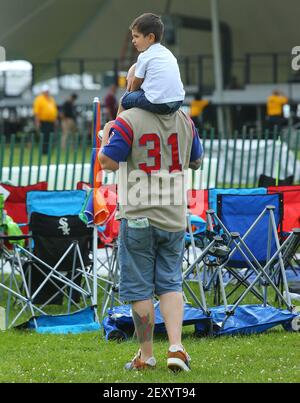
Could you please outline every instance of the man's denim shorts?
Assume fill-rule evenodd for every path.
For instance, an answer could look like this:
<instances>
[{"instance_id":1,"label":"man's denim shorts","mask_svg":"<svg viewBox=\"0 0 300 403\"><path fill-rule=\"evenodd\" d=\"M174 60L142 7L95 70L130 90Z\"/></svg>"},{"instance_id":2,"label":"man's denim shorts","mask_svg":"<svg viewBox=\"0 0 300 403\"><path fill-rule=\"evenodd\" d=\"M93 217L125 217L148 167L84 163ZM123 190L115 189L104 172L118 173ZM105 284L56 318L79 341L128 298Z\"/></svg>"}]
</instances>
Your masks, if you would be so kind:
<instances>
[{"instance_id":1,"label":"man's denim shorts","mask_svg":"<svg viewBox=\"0 0 300 403\"><path fill-rule=\"evenodd\" d=\"M121 103L124 109L130 109L135 107L143 109L153 113L162 114L171 114L176 112L180 107L184 101L178 101L161 104L153 104L147 99L143 90L138 90L131 92L126 92L122 98Z\"/></svg>"},{"instance_id":2,"label":"man's denim shorts","mask_svg":"<svg viewBox=\"0 0 300 403\"><path fill-rule=\"evenodd\" d=\"M120 276L120 299L124 302L131 302L152 299L154 295L158 296L170 292L182 292L182 266L184 251L184 243L185 231L175 232L169 232L162 230L150 225L145 228L132 228L128 226L128 220L122 218L119 237L119 254Z\"/></svg>"}]
</instances>

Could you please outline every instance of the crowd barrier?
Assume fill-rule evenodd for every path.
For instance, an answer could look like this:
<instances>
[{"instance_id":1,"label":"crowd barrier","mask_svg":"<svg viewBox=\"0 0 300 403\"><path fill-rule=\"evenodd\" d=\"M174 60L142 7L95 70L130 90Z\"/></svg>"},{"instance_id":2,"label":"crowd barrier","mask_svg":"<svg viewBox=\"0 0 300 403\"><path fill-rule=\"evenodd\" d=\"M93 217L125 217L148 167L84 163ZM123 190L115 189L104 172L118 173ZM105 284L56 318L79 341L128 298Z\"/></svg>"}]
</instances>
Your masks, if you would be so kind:
<instances>
[{"instance_id":1,"label":"crowd barrier","mask_svg":"<svg viewBox=\"0 0 300 403\"><path fill-rule=\"evenodd\" d=\"M189 188L246 187L257 187L259 178L262 174L282 179L292 175L294 183L300 183L300 162L298 158L298 150L300 143L300 131L279 132L275 131L271 133L267 131L260 136L253 132L234 133L233 135L227 135L222 138L217 135L214 130L200 132L206 157L201 168L202 175L198 172L190 173ZM62 150L60 133L50 135L47 154L42 154L42 138L37 139L33 134L7 137L0 136L0 182L9 181L15 185L24 186L41 181L47 181L51 190L75 190L77 181L89 181L89 175L91 147L89 136L80 134L69 136L66 148ZM106 183L114 183L114 178L109 176Z\"/></svg>"}]
</instances>

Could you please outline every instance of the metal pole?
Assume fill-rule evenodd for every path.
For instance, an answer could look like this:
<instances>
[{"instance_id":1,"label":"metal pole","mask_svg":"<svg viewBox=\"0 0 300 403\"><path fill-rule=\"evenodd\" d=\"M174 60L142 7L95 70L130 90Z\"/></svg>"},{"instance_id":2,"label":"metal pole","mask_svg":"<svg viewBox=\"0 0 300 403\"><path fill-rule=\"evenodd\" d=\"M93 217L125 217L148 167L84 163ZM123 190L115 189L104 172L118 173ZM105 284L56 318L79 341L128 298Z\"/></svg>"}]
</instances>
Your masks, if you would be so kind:
<instances>
[{"instance_id":1,"label":"metal pole","mask_svg":"<svg viewBox=\"0 0 300 403\"><path fill-rule=\"evenodd\" d=\"M212 30L212 41L214 61L215 90L217 101L217 118L219 131L222 137L224 134L224 128L225 130L224 117L222 104L223 96L223 77L222 58L221 53L220 32L219 15L218 6L219 0L211 0L211 8Z\"/></svg>"},{"instance_id":2,"label":"metal pole","mask_svg":"<svg viewBox=\"0 0 300 403\"><path fill-rule=\"evenodd\" d=\"M95 224L93 227L93 303L96 307L97 305L97 294L98 290L97 285L97 262L98 242L98 232L97 227Z\"/></svg>"}]
</instances>

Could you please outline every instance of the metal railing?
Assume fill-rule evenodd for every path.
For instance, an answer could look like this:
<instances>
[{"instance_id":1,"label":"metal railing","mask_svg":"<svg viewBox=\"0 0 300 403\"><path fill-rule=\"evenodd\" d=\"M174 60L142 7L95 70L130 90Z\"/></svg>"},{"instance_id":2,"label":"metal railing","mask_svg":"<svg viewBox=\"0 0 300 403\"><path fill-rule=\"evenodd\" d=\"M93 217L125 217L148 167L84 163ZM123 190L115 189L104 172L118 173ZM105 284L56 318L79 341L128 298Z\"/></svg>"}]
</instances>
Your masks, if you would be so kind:
<instances>
[{"instance_id":1,"label":"metal railing","mask_svg":"<svg viewBox=\"0 0 300 403\"><path fill-rule=\"evenodd\" d=\"M90 152L91 146L88 136L73 135L68 137L65 149L62 148L62 138L60 133L50 135L46 153L43 152L44 137L42 133L37 139L35 134L17 136L14 133L10 138L2 136L0 142L0 181L7 181L16 186L27 185L43 181L51 182L50 189L57 190L75 189L78 181L89 181Z\"/></svg>"},{"instance_id":2,"label":"metal railing","mask_svg":"<svg viewBox=\"0 0 300 403\"><path fill-rule=\"evenodd\" d=\"M226 76L229 79L224 84L227 89L238 84L242 87L248 84L288 82L292 78L291 61L291 57L290 53L275 53L258 52L254 53L245 53L244 57L234 58L230 62L230 70ZM95 75L100 72L110 71L113 72L112 77L117 84L120 71L128 68L136 60L132 58L125 59L121 65L119 59L107 58L77 59L73 58L61 58L52 65L56 72L56 77L60 77L64 74L71 73L83 74L85 71ZM183 82L185 86L195 86L200 90L208 90L214 88L213 64L213 57L210 53L186 56L180 55L177 58ZM234 78L236 82L230 81Z\"/></svg>"},{"instance_id":3,"label":"metal railing","mask_svg":"<svg viewBox=\"0 0 300 403\"><path fill-rule=\"evenodd\" d=\"M235 132L233 135L220 138L216 136L215 132L212 128L209 132L204 131L201 136L205 153L205 163L203 167L203 175L193 175L192 187L198 189L203 187L257 187L260 174L282 179L294 175L294 183L300 183L300 155L299 151L300 143L300 131L291 130L279 132L275 129L272 133L266 130L262 136L257 136L254 131ZM34 134L4 136L0 136L0 182L10 182L16 186L33 184L42 181L47 181L49 189L58 190L75 189L79 181L89 182L91 145L90 136L77 134L69 135L65 148L62 149L61 133L51 133L47 148L47 152L43 155L43 135L38 137ZM116 179L114 174L104 174L104 183L114 183Z\"/></svg>"},{"instance_id":4,"label":"metal railing","mask_svg":"<svg viewBox=\"0 0 300 403\"><path fill-rule=\"evenodd\" d=\"M215 138L213 129L208 133L204 131L202 138L204 148L206 156L209 156L210 161L216 158L217 164L215 171L211 168L212 164L208 164L207 183L211 182L210 178L213 177L214 181L214 187L219 188L229 188L254 187L258 186L260 175L264 175L274 178L279 181L287 178L293 176L293 183L300 183L300 159L299 162L300 131L294 131L291 129L280 133L276 128L271 132L266 129L262 136L258 136L252 129L247 133L245 129L240 133L235 131L233 136L225 136L225 138Z\"/></svg>"}]
</instances>

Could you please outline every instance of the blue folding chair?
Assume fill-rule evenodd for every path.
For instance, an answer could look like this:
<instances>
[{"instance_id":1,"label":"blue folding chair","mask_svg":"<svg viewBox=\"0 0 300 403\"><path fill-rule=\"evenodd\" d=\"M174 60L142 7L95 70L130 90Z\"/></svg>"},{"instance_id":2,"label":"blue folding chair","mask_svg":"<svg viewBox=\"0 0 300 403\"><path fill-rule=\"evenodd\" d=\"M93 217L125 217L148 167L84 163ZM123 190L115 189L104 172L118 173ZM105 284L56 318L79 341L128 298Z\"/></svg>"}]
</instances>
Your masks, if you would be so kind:
<instances>
[{"instance_id":1,"label":"blue folding chair","mask_svg":"<svg viewBox=\"0 0 300 403\"><path fill-rule=\"evenodd\" d=\"M93 264L91 259L93 230L89 228L78 218L85 200L86 192L81 190L76 191L32 191L27 194L27 209L32 241L32 245L30 251L18 245L14 248L15 259L22 277L22 286L17 290L12 290L10 296L15 295L22 303L22 308L12 322L11 327L28 307L33 317L34 326L38 328L38 323L35 319L35 313L47 315L44 307L55 304L62 304L65 296L69 314L72 307L81 308L81 301L85 307L90 304L94 307L96 316L95 298L89 280L94 277L89 273ZM12 270L11 284L15 284L14 274Z\"/></svg>"},{"instance_id":2,"label":"blue folding chair","mask_svg":"<svg viewBox=\"0 0 300 403\"><path fill-rule=\"evenodd\" d=\"M260 188L226 188L222 189L222 188L209 189L208 192L208 198L209 208L215 211L216 213L217 209L217 199L218 195L230 194L231 195L256 195L267 194L267 188L263 187L258 187Z\"/></svg>"},{"instance_id":3,"label":"blue folding chair","mask_svg":"<svg viewBox=\"0 0 300 403\"><path fill-rule=\"evenodd\" d=\"M269 240L269 233L268 229L270 222L270 214L265 214L269 211L273 212L276 228L280 230L283 214L283 200L281 194L265 195L227 195L219 194L217 197L217 215L229 233L238 232L242 238L247 233L248 233L244 240L245 244L250 248L252 253L263 266L268 258L275 253L276 247L276 242L274 236ZM233 267L241 267L248 264L248 261L239 250L236 250L230 257L230 265ZM268 211L267 206L275 206ZM256 221L258 223L253 225ZM270 241L270 245L267 244Z\"/></svg>"},{"instance_id":4,"label":"blue folding chair","mask_svg":"<svg viewBox=\"0 0 300 403\"><path fill-rule=\"evenodd\" d=\"M78 216L85 201L86 197L86 191L82 190L76 190L72 191L66 190L68 191L34 191L28 192L26 201L27 213L30 219L31 214L34 212L51 216L57 216L74 215Z\"/></svg>"},{"instance_id":5,"label":"blue folding chair","mask_svg":"<svg viewBox=\"0 0 300 403\"><path fill-rule=\"evenodd\" d=\"M228 238L231 251L226 261L217 268L220 290L226 311L230 316L250 292L262 302L264 306L268 306L268 287L272 288L280 302L287 306L291 311L292 307L289 297L285 298L279 289L278 278L280 278L285 291L288 292L284 263L290 243L299 237L296 231L284 244L280 245L278 233L282 220L282 195L278 194L271 195L217 195L217 213L214 217ZM224 269L231 274L237 283L235 287L230 293L226 293L224 281ZM228 299L241 285L246 288L238 297L232 307L228 308ZM237 269L244 269L245 273L241 274ZM262 293L257 287L262 286ZM227 288L230 281L226 284Z\"/></svg>"},{"instance_id":6,"label":"blue folding chair","mask_svg":"<svg viewBox=\"0 0 300 403\"><path fill-rule=\"evenodd\" d=\"M54 216L75 216L78 222L77 217L81 215L83 207L86 205L86 201L87 192L84 190L77 190L75 191L31 192L27 195L27 209L29 215L33 213L37 212ZM110 256L106 247L104 256L99 257L96 248L93 252L96 257L97 267L94 268L95 274L90 271L86 272L86 276L97 285L97 288L101 290L103 295L102 302L102 306L99 314L103 316L109 304L113 307L114 301L120 302L117 296L118 269L117 252L117 244L115 243L111 246L112 251ZM97 229L100 233L105 230L105 226L98 226ZM97 233L93 232L93 237L97 237ZM97 293L94 287L93 294ZM97 301L96 295L94 295L94 300ZM91 221L86 225L91 226ZM88 232L93 231L89 227ZM82 228L83 223L79 224Z\"/></svg>"},{"instance_id":7,"label":"blue folding chair","mask_svg":"<svg viewBox=\"0 0 300 403\"><path fill-rule=\"evenodd\" d=\"M245 333L263 331L271 327L281 324L288 330L299 327L291 325L296 315L293 311L290 296L285 294L288 289L286 278L285 267L289 257L300 245L300 229L295 229L284 242L280 244L278 232L282 222L282 194L276 194L274 198L262 194L260 195L221 195L217 197L218 214L213 210L207 210L207 227L206 231L207 243L202 252L184 272L184 283L194 302L213 323L213 329L212 334L232 334L229 332ZM212 306L205 309L201 303L205 298L199 299L194 290L188 288L187 278L199 266L201 286L205 291L209 291L213 287L215 293L219 292L219 299L215 299L216 307ZM270 287L281 304L287 306L286 310L275 308L270 303ZM211 275L207 283L204 278L205 267L210 267ZM252 299L247 301L247 305L242 303L250 293ZM284 293L279 289L279 277ZM259 304L252 303L254 295ZM233 302L229 301L230 296L234 298ZM222 295L223 306L220 305ZM295 320L299 321L298 315Z\"/></svg>"},{"instance_id":8,"label":"blue folding chair","mask_svg":"<svg viewBox=\"0 0 300 403\"><path fill-rule=\"evenodd\" d=\"M205 246L206 222L202 218L195 215L187 214L187 231L185 235L185 259L187 263L187 267L183 274L183 285L190 295L196 304L198 306L202 309L203 313L208 314L208 312L203 283L201 268L203 268L198 264L197 247L200 251L200 257L202 254L202 250ZM188 283L191 280L197 280L200 294L200 300L196 295ZM190 268L190 248L192 248L193 262L191 270ZM186 296L184 292L184 297L187 302Z\"/></svg>"}]
</instances>

